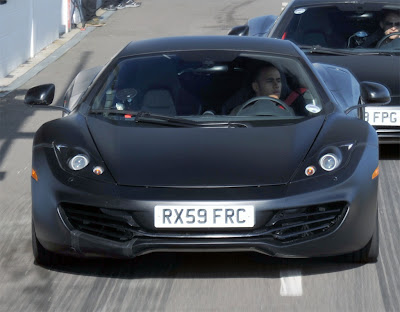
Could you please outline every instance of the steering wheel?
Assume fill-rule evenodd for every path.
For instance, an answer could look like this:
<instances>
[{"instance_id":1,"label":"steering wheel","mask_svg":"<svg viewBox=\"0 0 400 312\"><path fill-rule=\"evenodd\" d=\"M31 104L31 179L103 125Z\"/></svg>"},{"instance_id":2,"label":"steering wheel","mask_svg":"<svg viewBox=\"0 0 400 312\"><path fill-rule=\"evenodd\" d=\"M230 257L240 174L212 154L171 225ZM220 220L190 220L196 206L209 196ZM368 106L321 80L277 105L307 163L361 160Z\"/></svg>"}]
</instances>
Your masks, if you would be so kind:
<instances>
[{"instance_id":1,"label":"steering wheel","mask_svg":"<svg viewBox=\"0 0 400 312\"><path fill-rule=\"evenodd\" d=\"M293 112L287 104L283 101L282 100L267 96L256 96L258 97L254 97L246 101L237 112L236 115L239 115L241 111L255 102L259 101L260 100L269 100L271 104L278 104L284 108L291 116L295 116Z\"/></svg>"},{"instance_id":2,"label":"steering wheel","mask_svg":"<svg viewBox=\"0 0 400 312\"><path fill-rule=\"evenodd\" d=\"M384 36L383 38L379 40L379 42L377 43L375 48L380 48L380 47L385 40L390 37L394 35L400 35L400 32L395 32ZM400 39L400 38L395 38L397 39L393 39L396 40Z\"/></svg>"},{"instance_id":3,"label":"steering wheel","mask_svg":"<svg viewBox=\"0 0 400 312\"><path fill-rule=\"evenodd\" d=\"M124 101L132 101L134 98L138 93L138 92L136 89L132 88L128 88L126 89L122 89L116 92L116 97L121 100Z\"/></svg>"}]
</instances>

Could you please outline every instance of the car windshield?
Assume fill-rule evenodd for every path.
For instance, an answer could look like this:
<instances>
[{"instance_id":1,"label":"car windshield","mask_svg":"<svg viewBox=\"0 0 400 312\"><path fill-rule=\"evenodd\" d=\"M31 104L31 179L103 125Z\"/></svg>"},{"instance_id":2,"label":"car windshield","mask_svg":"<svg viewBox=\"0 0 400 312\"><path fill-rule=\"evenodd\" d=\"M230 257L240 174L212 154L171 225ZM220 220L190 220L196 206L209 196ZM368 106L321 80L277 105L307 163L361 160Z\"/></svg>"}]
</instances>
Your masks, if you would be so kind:
<instances>
[{"instance_id":1,"label":"car windshield","mask_svg":"<svg viewBox=\"0 0 400 312\"><path fill-rule=\"evenodd\" d=\"M291 19L286 28L280 30L278 36L284 39L290 40L303 48L307 49L311 47L323 47L319 52L323 52L324 48L340 50L358 54L367 53L391 53L396 54L400 53L400 9L393 6L385 7L380 4L368 3L364 4L345 3L336 5L329 5L318 7L298 7L293 9Z\"/></svg>"},{"instance_id":2,"label":"car windshield","mask_svg":"<svg viewBox=\"0 0 400 312\"><path fill-rule=\"evenodd\" d=\"M123 58L111 65L111 68L103 73L101 86L95 89L90 112L110 119L152 123L169 124L188 126L224 123L239 126L245 121L256 122L296 122L319 115L324 113L324 107L310 71L296 58L254 53L241 53L229 51L189 51L173 53Z\"/></svg>"}]
</instances>

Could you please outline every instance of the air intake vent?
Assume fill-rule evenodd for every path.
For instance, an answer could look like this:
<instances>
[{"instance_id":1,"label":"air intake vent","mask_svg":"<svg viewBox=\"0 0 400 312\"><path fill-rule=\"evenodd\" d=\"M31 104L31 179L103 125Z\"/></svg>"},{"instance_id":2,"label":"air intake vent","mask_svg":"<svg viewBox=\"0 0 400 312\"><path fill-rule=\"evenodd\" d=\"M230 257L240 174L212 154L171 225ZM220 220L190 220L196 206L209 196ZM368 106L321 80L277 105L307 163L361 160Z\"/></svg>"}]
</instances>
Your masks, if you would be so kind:
<instances>
[{"instance_id":1,"label":"air intake vent","mask_svg":"<svg viewBox=\"0 0 400 312\"><path fill-rule=\"evenodd\" d=\"M347 203L336 203L332 204L297 208L277 211L270 221L266 225L268 231L272 236L273 238L282 242L291 242L297 240L302 240L326 233L332 230L338 226L343 218L347 210Z\"/></svg>"},{"instance_id":2,"label":"air intake vent","mask_svg":"<svg viewBox=\"0 0 400 312\"><path fill-rule=\"evenodd\" d=\"M67 204L63 203L61 206L70 224L76 229L83 232L119 242L127 241L133 238L136 232L135 230L138 226L131 216L126 212L88 206L71 204Z\"/></svg>"}]
</instances>

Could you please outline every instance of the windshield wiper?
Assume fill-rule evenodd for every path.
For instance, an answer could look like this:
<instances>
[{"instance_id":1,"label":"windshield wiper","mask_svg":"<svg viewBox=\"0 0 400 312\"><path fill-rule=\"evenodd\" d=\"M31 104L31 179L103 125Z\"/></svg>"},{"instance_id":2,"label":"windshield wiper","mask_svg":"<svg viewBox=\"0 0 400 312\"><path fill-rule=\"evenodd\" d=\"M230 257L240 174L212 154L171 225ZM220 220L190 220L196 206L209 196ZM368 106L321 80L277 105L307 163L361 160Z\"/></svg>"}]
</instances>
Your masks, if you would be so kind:
<instances>
[{"instance_id":1,"label":"windshield wiper","mask_svg":"<svg viewBox=\"0 0 400 312\"><path fill-rule=\"evenodd\" d=\"M222 127L230 128L243 127L247 127L247 125L243 123L233 122L198 122L178 117L173 117L155 114L143 111L141 111L136 114L134 121L137 122L144 122L148 123L162 121L167 122L171 124L176 124L180 126L195 127L221 128Z\"/></svg>"},{"instance_id":2,"label":"windshield wiper","mask_svg":"<svg viewBox=\"0 0 400 312\"><path fill-rule=\"evenodd\" d=\"M96 114L119 115L129 115L129 118L135 117L132 119L136 123L149 123L165 125L171 126L190 127L195 127L200 126L196 122L186 119L162 115L152 114L148 112L140 111L123 110L105 109L92 109L89 114Z\"/></svg>"},{"instance_id":3,"label":"windshield wiper","mask_svg":"<svg viewBox=\"0 0 400 312\"><path fill-rule=\"evenodd\" d=\"M136 123L147 123L163 125L171 126L184 127L198 127L221 128L225 128L248 127L245 123L231 122L198 122L178 117L174 117L163 115L154 114L149 112L143 111L118 110L106 109L95 109L90 111L91 114L101 114L105 113L109 115L111 114L118 115L129 115L135 118L132 120Z\"/></svg>"},{"instance_id":4,"label":"windshield wiper","mask_svg":"<svg viewBox=\"0 0 400 312\"><path fill-rule=\"evenodd\" d=\"M351 55L355 55L359 54L352 51L345 51L337 49L333 49L322 47L318 45L312 45L314 46L306 45L298 45L300 48L308 51L304 51L304 52L314 54L319 54L338 55L342 56Z\"/></svg>"},{"instance_id":5,"label":"windshield wiper","mask_svg":"<svg viewBox=\"0 0 400 312\"><path fill-rule=\"evenodd\" d=\"M352 51L341 49L335 49L322 47L318 45L311 46L309 45L298 45L301 49L305 50L304 53L318 54L337 55L341 56L354 55L383 55L390 56L398 53L398 51L392 51L394 52L389 51L375 50L369 50L359 49L361 50L355 49L350 50Z\"/></svg>"},{"instance_id":6,"label":"windshield wiper","mask_svg":"<svg viewBox=\"0 0 400 312\"><path fill-rule=\"evenodd\" d=\"M380 55L389 56L396 55L400 53L400 51L367 51L365 52L360 52L356 54L361 55Z\"/></svg>"},{"instance_id":7,"label":"windshield wiper","mask_svg":"<svg viewBox=\"0 0 400 312\"><path fill-rule=\"evenodd\" d=\"M198 123L193 121L177 117L173 117L169 116L154 114L144 111L139 111L133 116L135 116L134 121L136 123L146 123L165 124L178 126L185 127L199 127Z\"/></svg>"}]
</instances>

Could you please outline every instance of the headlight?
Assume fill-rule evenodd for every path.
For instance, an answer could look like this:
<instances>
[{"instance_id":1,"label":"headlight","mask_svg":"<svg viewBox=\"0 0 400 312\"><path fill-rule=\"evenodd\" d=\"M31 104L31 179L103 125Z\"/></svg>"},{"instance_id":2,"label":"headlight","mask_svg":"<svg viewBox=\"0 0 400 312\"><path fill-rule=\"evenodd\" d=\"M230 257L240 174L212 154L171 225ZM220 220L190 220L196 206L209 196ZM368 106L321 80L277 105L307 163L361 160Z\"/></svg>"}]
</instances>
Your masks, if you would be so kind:
<instances>
[{"instance_id":1,"label":"headlight","mask_svg":"<svg viewBox=\"0 0 400 312\"><path fill-rule=\"evenodd\" d=\"M53 141L53 149L55 153L59 166L65 171L72 175L77 176L108 182L114 182L112 177L106 168L104 161L98 155L91 153L87 150L79 147L73 147L62 144L57 144Z\"/></svg>"},{"instance_id":2,"label":"headlight","mask_svg":"<svg viewBox=\"0 0 400 312\"><path fill-rule=\"evenodd\" d=\"M71 168L73 170L78 171L76 170L81 170L86 167L89 163L89 159L86 155L82 154L78 154L70 159L68 163L70 169Z\"/></svg>"},{"instance_id":3,"label":"headlight","mask_svg":"<svg viewBox=\"0 0 400 312\"><path fill-rule=\"evenodd\" d=\"M341 157L333 153L329 153L324 155L319 159L319 163L322 169L326 171L330 171L334 170L339 167L339 166L341 162Z\"/></svg>"},{"instance_id":4,"label":"headlight","mask_svg":"<svg viewBox=\"0 0 400 312\"><path fill-rule=\"evenodd\" d=\"M335 144L331 144L324 147L315 152L307 158L299 168L293 180L294 181L299 181L305 178L308 179L312 177L314 178L329 174L333 174L338 170L345 167L349 161L354 150L357 142L340 142Z\"/></svg>"}]
</instances>

